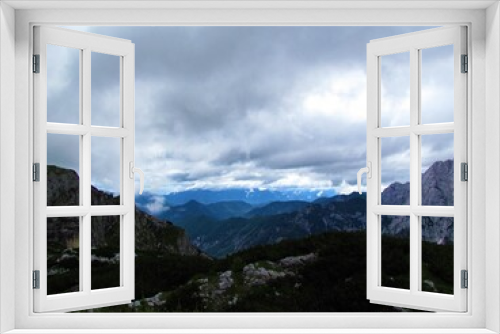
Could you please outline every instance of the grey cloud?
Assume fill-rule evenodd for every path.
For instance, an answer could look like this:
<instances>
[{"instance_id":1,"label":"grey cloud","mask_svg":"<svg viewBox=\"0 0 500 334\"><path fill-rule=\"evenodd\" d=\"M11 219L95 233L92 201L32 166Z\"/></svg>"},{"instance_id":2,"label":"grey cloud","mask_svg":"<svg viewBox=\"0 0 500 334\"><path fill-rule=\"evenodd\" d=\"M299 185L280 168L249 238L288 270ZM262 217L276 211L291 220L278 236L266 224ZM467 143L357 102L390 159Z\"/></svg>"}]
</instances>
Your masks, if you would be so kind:
<instances>
[{"instance_id":1,"label":"grey cloud","mask_svg":"<svg viewBox=\"0 0 500 334\"><path fill-rule=\"evenodd\" d=\"M120 127L120 119L119 115L120 109L120 58L116 56L92 52L91 57L91 85L92 89L91 94L91 125Z\"/></svg>"},{"instance_id":2,"label":"grey cloud","mask_svg":"<svg viewBox=\"0 0 500 334\"><path fill-rule=\"evenodd\" d=\"M79 137L77 136L57 134L47 134L47 149L48 165L56 165L61 167L66 168L72 169L78 172L79 170Z\"/></svg>"},{"instance_id":3,"label":"grey cloud","mask_svg":"<svg viewBox=\"0 0 500 334\"><path fill-rule=\"evenodd\" d=\"M342 70L365 70L366 44L369 40L428 28L420 27L90 27L88 31L133 40L136 48L136 164L150 173L151 184L162 185L157 191L168 191L168 182L187 185L197 180L209 179L214 181L241 167L241 172L233 176L233 180L256 180L257 176L251 170L258 170L263 184L270 184L282 176L284 171L306 170L313 175L340 184L344 179L353 182L357 170L365 165L366 124L363 120L330 124L327 117L311 117L303 119L295 114L300 108L301 94L326 84L325 73L334 75ZM110 119L115 111L108 99L116 90L116 65L111 55L99 61L93 61L92 84L92 110L100 110L92 117L96 122L103 123ZM105 164L93 166L92 174L98 180L107 178L108 171ZM54 97L55 113L63 114L66 98L62 94ZM394 87L402 87L396 72L389 76ZM402 148L394 144L386 154L398 154ZM174 165L182 171L166 173ZM99 154L105 155L106 144L99 148ZM403 90L394 90L393 95L400 96ZM72 80L68 90L76 84L79 80Z\"/></svg>"},{"instance_id":4,"label":"grey cloud","mask_svg":"<svg viewBox=\"0 0 500 334\"><path fill-rule=\"evenodd\" d=\"M52 122L77 124L79 121L80 102L79 95L79 51L75 49L64 48L59 46L47 45L47 52L47 121Z\"/></svg>"},{"instance_id":5,"label":"grey cloud","mask_svg":"<svg viewBox=\"0 0 500 334\"><path fill-rule=\"evenodd\" d=\"M158 113L167 113L160 122L162 129L182 133L188 129L197 134L202 129L215 128L256 109L276 106L281 98L288 96L295 83L309 71L335 64L339 66L364 66L365 43L369 39L378 37L374 30L384 31L384 35L399 29L391 27L374 28L364 27L231 27L128 27L95 27L90 31L131 39L136 43L137 80L154 77L168 83L169 88L163 91ZM360 34L369 37L364 40L359 39ZM144 127L150 126L152 122L145 122ZM143 128L138 120L138 130ZM413 30L404 27L404 32Z\"/></svg>"},{"instance_id":6,"label":"grey cloud","mask_svg":"<svg viewBox=\"0 0 500 334\"><path fill-rule=\"evenodd\" d=\"M170 174L169 175L169 179L173 181L174 182L178 182L193 181L193 179L194 178L190 177L190 173L172 173Z\"/></svg>"},{"instance_id":7,"label":"grey cloud","mask_svg":"<svg viewBox=\"0 0 500 334\"><path fill-rule=\"evenodd\" d=\"M439 134L435 135L426 135L421 137L422 149L422 169L424 170L430 166L433 162L439 160L443 160L454 159L454 134Z\"/></svg>"},{"instance_id":8,"label":"grey cloud","mask_svg":"<svg viewBox=\"0 0 500 334\"><path fill-rule=\"evenodd\" d=\"M120 165L121 139L109 137L91 137L91 178L92 184L103 190L119 194Z\"/></svg>"}]
</instances>

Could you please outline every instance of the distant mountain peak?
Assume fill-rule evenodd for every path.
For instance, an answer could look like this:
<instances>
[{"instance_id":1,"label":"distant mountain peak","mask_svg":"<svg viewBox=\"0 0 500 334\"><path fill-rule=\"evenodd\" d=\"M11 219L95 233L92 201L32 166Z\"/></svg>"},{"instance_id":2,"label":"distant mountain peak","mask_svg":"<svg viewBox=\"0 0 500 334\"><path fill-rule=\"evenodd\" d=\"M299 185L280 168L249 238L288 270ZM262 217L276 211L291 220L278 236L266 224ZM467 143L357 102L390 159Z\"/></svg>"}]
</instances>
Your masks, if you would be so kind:
<instances>
[{"instance_id":1,"label":"distant mountain peak","mask_svg":"<svg viewBox=\"0 0 500 334\"><path fill-rule=\"evenodd\" d=\"M435 161L422 175L422 205L429 205L452 206L453 202L454 186L453 182L454 168L454 160L446 160L444 161ZM409 182L404 183L394 182L382 191L382 205L409 205L410 201L410 188L411 186Z\"/></svg>"}]
</instances>

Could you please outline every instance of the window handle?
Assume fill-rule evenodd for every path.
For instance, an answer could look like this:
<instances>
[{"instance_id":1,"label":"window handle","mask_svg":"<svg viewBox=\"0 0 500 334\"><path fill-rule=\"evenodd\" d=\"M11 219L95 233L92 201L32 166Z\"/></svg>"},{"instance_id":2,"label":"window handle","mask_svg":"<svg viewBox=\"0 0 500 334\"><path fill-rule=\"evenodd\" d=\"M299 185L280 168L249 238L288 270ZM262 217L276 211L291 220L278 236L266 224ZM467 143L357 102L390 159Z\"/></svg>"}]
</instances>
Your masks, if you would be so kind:
<instances>
[{"instance_id":1,"label":"window handle","mask_svg":"<svg viewBox=\"0 0 500 334\"><path fill-rule=\"evenodd\" d=\"M363 173L367 173L367 178L370 179L372 175L371 172L371 162L368 161L367 163L367 167L361 168L357 173L357 181L358 191L360 195L362 193L361 188L361 177Z\"/></svg>"},{"instance_id":2,"label":"window handle","mask_svg":"<svg viewBox=\"0 0 500 334\"><path fill-rule=\"evenodd\" d=\"M141 195L143 193L144 187L144 174L142 170L138 168L134 167L134 163L132 160L129 164L129 177L132 179L134 179L134 174L137 173L139 174L140 178L140 190L139 194Z\"/></svg>"}]
</instances>

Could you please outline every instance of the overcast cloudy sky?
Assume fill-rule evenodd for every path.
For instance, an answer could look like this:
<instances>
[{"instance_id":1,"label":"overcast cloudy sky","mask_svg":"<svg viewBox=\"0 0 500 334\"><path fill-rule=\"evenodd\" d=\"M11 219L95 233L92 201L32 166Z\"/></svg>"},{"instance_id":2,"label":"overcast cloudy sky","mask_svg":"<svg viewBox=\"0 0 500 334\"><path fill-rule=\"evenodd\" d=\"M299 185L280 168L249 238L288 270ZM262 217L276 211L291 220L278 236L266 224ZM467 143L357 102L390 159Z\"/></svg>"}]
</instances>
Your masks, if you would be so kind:
<instances>
[{"instance_id":1,"label":"overcast cloudy sky","mask_svg":"<svg viewBox=\"0 0 500 334\"><path fill-rule=\"evenodd\" d=\"M164 193L191 188L251 187L334 188L340 192L349 192L354 189L357 171L366 165L366 45L370 40L425 29L429 27L77 27L76 29L128 39L136 45L136 165L146 173L145 188L149 192ZM453 97L452 46L424 50L422 81L423 123L453 121ZM48 121L78 123L78 51L51 46L48 50ZM409 57L403 54L384 57L382 61L382 122L384 126L407 125L409 121ZM92 124L116 126L118 122L119 62L116 56L92 54ZM92 141L92 183L99 187L115 193L118 188L119 160L119 141L112 138L98 138ZM409 138L384 139L382 144L384 185L396 180L407 181L409 176ZM78 170L78 140L65 135L48 135L48 162ZM453 135L439 135L423 140L422 156L425 169L432 161L452 158Z\"/></svg>"}]
</instances>

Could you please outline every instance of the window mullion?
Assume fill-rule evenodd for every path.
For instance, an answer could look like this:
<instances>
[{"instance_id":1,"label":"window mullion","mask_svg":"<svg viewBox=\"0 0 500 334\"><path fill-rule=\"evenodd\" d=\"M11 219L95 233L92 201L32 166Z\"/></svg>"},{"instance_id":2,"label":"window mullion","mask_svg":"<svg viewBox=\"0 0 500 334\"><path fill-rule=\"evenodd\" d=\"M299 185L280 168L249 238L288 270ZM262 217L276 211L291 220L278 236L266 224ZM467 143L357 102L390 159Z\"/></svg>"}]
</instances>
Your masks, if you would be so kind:
<instances>
[{"instance_id":1,"label":"window mullion","mask_svg":"<svg viewBox=\"0 0 500 334\"><path fill-rule=\"evenodd\" d=\"M82 250L82 244L83 237L85 233L84 226L84 219L80 215L79 220L79 244L79 291L84 291L84 254ZM79 57L79 122L78 126L82 126L84 119L83 112L84 108L83 103L83 50L80 50ZM79 184L79 205L82 206L84 205L84 199L83 183L81 175L84 168L83 163L83 138L80 134L79 139L79 169L80 173Z\"/></svg>"},{"instance_id":2,"label":"window mullion","mask_svg":"<svg viewBox=\"0 0 500 334\"><path fill-rule=\"evenodd\" d=\"M90 293L91 289L91 216L89 211L84 214L82 227L83 229L82 238L80 246L81 262L82 269L80 274L83 285L83 291ZM91 202L91 134L88 132L82 136L82 141L81 162L82 166L80 178L82 193L83 205L90 210ZM91 127L91 50L87 48L83 50L82 83L82 121L84 127Z\"/></svg>"},{"instance_id":3,"label":"window mullion","mask_svg":"<svg viewBox=\"0 0 500 334\"><path fill-rule=\"evenodd\" d=\"M453 133L454 131L454 123L449 123L427 124L421 124L417 125L413 132L419 135L427 135L440 134Z\"/></svg>"},{"instance_id":4,"label":"window mullion","mask_svg":"<svg viewBox=\"0 0 500 334\"><path fill-rule=\"evenodd\" d=\"M410 51L410 125L411 129L410 136L410 206L411 210L410 217L410 289L413 293L419 290L419 277L421 267L420 249L419 217L412 211L420 202L419 196L420 162L420 151L419 136L414 132L419 123L419 113L420 96L419 92L420 80L419 69L420 65L419 56L419 50L413 47Z\"/></svg>"},{"instance_id":5,"label":"window mullion","mask_svg":"<svg viewBox=\"0 0 500 334\"><path fill-rule=\"evenodd\" d=\"M398 205L374 205L372 211L373 213L379 215L402 215L409 216L410 214L414 214L418 216L427 216L450 217L455 217L455 212L454 207L450 206L420 206Z\"/></svg>"}]
</instances>

